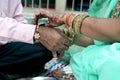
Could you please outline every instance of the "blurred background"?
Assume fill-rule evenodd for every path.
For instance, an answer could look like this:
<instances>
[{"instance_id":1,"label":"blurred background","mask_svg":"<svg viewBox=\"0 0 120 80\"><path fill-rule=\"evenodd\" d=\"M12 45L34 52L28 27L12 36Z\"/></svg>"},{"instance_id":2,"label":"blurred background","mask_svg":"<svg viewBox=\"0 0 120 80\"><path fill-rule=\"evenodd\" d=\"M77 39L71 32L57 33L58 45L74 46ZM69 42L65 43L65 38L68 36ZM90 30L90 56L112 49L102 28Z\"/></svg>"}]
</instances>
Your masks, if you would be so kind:
<instances>
[{"instance_id":1,"label":"blurred background","mask_svg":"<svg viewBox=\"0 0 120 80\"><path fill-rule=\"evenodd\" d=\"M92 0L21 0L22 4L24 8L23 13L28 21L29 21L30 24L31 22L32 17L33 19L34 13L35 11L39 9L45 9L59 12L63 13L70 12L76 12L74 13L83 12L87 12L89 7L91 4Z\"/></svg>"}]
</instances>

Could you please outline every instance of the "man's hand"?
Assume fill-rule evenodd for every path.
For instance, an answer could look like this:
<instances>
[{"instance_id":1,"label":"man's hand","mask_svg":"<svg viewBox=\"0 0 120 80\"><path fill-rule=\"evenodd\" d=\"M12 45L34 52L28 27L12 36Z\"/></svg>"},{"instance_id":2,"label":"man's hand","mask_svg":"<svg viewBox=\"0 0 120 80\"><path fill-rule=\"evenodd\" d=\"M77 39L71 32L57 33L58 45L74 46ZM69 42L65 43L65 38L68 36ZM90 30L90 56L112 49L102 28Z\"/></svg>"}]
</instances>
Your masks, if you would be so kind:
<instances>
[{"instance_id":1,"label":"man's hand","mask_svg":"<svg viewBox=\"0 0 120 80\"><path fill-rule=\"evenodd\" d=\"M56 12L52 12L44 10L39 10L35 12L34 21L33 19L33 24L35 24L36 25L38 21L39 18L48 18L49 22L50 23L45 24L45 26L50 27L56 27L64 23L64 19L62 18L64 18L64 14L61 14Z\"/></svg>"},{"instance_id":2,"label":"man's hand","mask_svg":"<svg viewBox=\"0 0 120 80\"><path fill-rule=\"evenodd\" d=\"M68 49L70 43L70 39L60 31L56 29L47 27L40 27L40 34L41 38L40 36L40 41L45 47L54 52L59 51L63 51L67 49Z\"/></svg>"}]
</instances>

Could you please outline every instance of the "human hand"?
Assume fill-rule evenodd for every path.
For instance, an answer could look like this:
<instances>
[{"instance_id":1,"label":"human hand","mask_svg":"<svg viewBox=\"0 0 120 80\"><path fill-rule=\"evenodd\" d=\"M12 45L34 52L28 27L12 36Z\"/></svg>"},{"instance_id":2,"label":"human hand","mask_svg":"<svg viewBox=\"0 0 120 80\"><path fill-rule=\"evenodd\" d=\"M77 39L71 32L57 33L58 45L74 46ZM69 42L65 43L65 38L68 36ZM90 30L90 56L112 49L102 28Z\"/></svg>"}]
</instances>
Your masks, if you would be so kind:
<instances>
[{"instance_id":1,"label":"human hand","mask_svg":"<svg viewBox=\"0 0 120 80\"><path fill-rule=\"evenodd\" d=\"M41 18L48 18L49 22L50 23L46 23L45 26L50 27L56 27L64 23L63 17L64 19L64 14L55 12L51 12L46 10L39 10L35 12L34 21L33 19L33 24L37 24L40 17Z\"/></svg>"},{"instance_id":2,"label":"human hand","mask_svg":"<svg viewBox=\"0 0 120 80\"><path fill-rule=\"evenodd\" d=\"M64 54L64 50L68 49L70 43L70 39L64 34L60 31L56 29L48 27L40 27L40 34L41 38L40 36L40 42L48 49L53 52L62 51Z\"/></svg>"}]
</instances>

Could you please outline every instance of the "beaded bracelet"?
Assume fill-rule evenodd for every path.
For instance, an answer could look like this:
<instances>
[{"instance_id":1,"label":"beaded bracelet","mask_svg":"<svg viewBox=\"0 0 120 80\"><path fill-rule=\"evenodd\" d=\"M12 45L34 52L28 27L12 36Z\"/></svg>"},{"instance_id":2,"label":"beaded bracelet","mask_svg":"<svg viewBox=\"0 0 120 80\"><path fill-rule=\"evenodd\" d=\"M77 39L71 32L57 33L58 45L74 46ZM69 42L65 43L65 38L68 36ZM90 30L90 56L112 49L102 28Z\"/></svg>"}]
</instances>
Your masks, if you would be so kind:
<instances>
[{"instance_id":1,"label":"beaded bracelet","mask_svg":"<svg viewBox=\"0 0 120 80\"><path fill-rule=\"evenodd\" d=\"M36 25L35 33L34 34L33 39L35 43L39 42L40 38L40 30L39 32L40 28L39 25Z\"/></svg>"}]
</instances>

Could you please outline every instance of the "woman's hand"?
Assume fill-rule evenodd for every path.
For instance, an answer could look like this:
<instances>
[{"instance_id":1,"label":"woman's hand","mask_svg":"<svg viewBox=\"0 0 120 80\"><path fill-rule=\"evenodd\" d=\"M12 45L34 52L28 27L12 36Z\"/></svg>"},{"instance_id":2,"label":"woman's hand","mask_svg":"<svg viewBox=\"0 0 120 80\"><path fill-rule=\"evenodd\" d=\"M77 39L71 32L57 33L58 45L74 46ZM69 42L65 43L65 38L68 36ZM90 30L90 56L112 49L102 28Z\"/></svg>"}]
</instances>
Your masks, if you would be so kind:
<instances>
[{"instance_id":1,"label":"woman's hand","mask_svg":"<svg viewBox=\"0 0 120 80\"><path fill-rule=\"evenodd\" d=\"M50 23L46 23L45 26L50 27L56 27L63 24L64 22L64 14L61 14L56 12L52 12L44 10L38 10L40 11L36 11L35 14L33 24L37 24L38 23L38 19L41 18L48 18L49 22Z\"/></svg>"}]
</instances>

